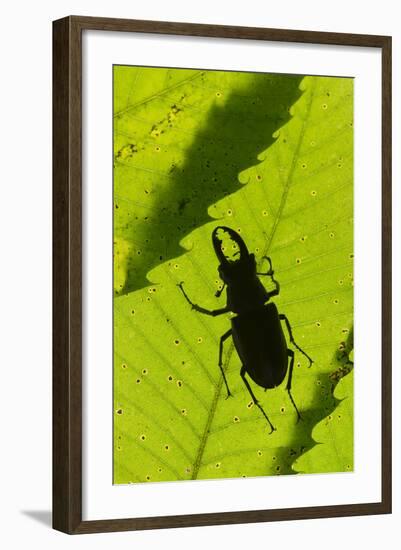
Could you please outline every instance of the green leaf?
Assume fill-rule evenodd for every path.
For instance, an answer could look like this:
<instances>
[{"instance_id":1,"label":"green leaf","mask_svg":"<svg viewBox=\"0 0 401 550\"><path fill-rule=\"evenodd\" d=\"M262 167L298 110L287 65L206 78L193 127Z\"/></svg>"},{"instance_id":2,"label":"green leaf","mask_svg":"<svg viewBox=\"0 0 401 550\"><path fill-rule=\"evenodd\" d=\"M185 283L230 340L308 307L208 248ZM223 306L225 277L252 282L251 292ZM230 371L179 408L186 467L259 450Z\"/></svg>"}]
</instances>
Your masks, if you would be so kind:
<instances>
[{"instance_id":1,"label":"green leaf","mask_svg":"<svg viewBox=\"0 0 401 550\"><path fill-rule=\"evenodd\" d=\"M240 75L242 91L239 95L235 74L205 72L196 106L206 106L193 124L191 140L180 143L182 173L176 180L152 173L153 195L147 207L148 217L120 225L123 216L116 221L115 237L126 241L126 271L116 259L122 292L143 285L145 272L151 285L115 298L115 368L114 383L115 413L114 483L290 474L293 462L315 444L311 434L313 427L337 407L331 375L338 366L336 352L352 329L353 278L352 201L353 178L352 79L304 77L299 99L283 108L282 97L296 99L293 77L269 75ZM241 365L231 342L225 343L224 368L233 397L226 399L225 387L217 363L220 336L230 328L229 315L211 318L191 310L176 284L183 280L191 300L211 310L224 305L224 292L219 300L214 295L221 283L217 275L217 262L211 243L212 229L225 224L240 232L250 251L255 253L262 271L269 267L261 259L268 254L272 259L276 278L281 283L281 294L274 300L280 312L288 315L296 343L315 360L310 369L304 356L296 350L292 394L304 420L298 423L284 384L267 392L251 382L252 388L277 430L270 436L267 423L253 402L239 374ZM227 179L215 182L214 192L203 180L216 173L222 178L220 147L212 163L194 144L212 140L208 153L214 154L213 129L221 138L228 153L226 164L239 167L241 188L229 169ZM124 191L127 205L125 219L140 211L139 199L148 179L139 173L132 190L128 185L131 172L122 173L116 160L115 195ZM274 139L255 133L252 145L240 140L258 127L255 121L247 131L244 116L251 107L254 87L267 92L255 111L270 114L259 126L275 130ZM151 154L144 144L141 167L146 159L151 170L172 159L167 147ZM205 93L209 90L233 98L220 106L201 102ZM184 131L182 126L175 132L167 125L166 134L160 134L174 150ZM134 257L131 234L149 241L146 253ZM342 423L337 434L352 449L352 431L349 423ZM192 208L185 207L185 224L171 207L190 196ZM149 106L148 120L164 120ZM211 82L213 73L226 83L216 88ZM160 254L160 236L168 243L167 253ZM242 122L234 126L231 119L237 111ZM255 158L261 143L265 145L257 163ZM164 203L169 205L168 218L163 215ZM135 132L136 118L127 133ZM239 142L247 152L241 157ZM124 110L124 100L115 103ZM119 208L125 202L116 196ZM122 142L116 145L116 151L122 150ZM262 281L271 286L269 276ZM133 163L137 152L126 163ZM245 79L253 79L253 88Z\"/></svg>"}]
</instances>

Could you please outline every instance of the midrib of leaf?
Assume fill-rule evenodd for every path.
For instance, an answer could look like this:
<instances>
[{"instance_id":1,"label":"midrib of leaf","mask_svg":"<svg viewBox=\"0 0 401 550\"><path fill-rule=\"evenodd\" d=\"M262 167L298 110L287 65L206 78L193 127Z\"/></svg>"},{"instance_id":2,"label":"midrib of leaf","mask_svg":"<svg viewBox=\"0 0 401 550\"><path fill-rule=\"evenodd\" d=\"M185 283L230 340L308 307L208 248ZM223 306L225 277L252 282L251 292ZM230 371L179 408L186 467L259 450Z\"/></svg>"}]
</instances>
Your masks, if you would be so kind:
<instances>
[{"instance_id":1,"label":"midrib of leaf","mask_svg":"<svg viewBox=\"0 0 401 550\"><path fill-rule=\"evenodd\" d=\"M281 220L282 214L285 206L292 182L293 176L298 158L300 149L302 145L305 132L313 101L315 85L315 79L313 79L307 104L305 117L303 120L297 143L294 152L288 176L286 181L284 187L277 213L275 217L273 227L268 239L265 250L263 255L267 255L274 238L278 226Z\"/></svg>"},{"instance_id":2,"label":"midrib of leaf","mask_svg":"<svg viewBox=\"0 0 401 550\"><path fill-rule=\"evenodd\" d=\"M288 176L284 186L278 210L275 217L274 224L263 255L267 255L271 245L283 212L291 185L294 172L299 155L300 148L301 148L313 101L315 83L315 79L313 81L306 108L306 114L303 120L297 143L294 152ZM195 461L192 477L192 479L197 479L199 469L202 463L202 459L207 442L210 430L220 397L221 390L223 385L223 377L220 376L208 417L198 450ZM231 342L227 353L225 363L223 367L224 373L229 368L230 360L234 351L234 344Z\"/></svg>"},{"instance_id":3,"label":"midrib of leaf","mask_svg":"<svg viewBox=\"0 0 401 550\"><path fill-rule=\"evenodd\" d=\"M200 467L202 463L202 459L209 435L211 426L214 418L218 403L220 399L221 390L223 385L223 376L220 376L218 382L213 399L202 436L193 467L193 471L191 479L193 480L197 479L198 472ZM225 373L227 371L232 354L233 350L233 346L230 346L229 350L226 356L223 367L222 367Z\"/></svg>"}]
</instances>

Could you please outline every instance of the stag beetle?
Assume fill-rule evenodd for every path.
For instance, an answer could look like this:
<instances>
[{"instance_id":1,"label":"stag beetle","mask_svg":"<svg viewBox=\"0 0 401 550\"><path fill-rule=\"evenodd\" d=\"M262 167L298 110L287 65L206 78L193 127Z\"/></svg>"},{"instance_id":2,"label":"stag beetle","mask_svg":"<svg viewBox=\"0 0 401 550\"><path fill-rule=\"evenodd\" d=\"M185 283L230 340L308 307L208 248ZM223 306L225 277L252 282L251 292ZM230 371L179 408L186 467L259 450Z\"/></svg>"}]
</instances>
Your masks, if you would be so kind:
<instances>
[{"instance_id":1,"label":"stag beetle","mask_svg":"<svg viewBox=\"0 0 401 550\"><path fill-rule=\"evenodd\" d=\"M212 231L212 243L219 262L218 273L223 282L222 288L216 294L216 298L220 296L225 287L227 296L226 306L220 309L208 310L192 302L183 287L183 281L178 284L185 298L194 310L207 315L215 316L230 312L237 314L231 320L231 329L220 337L218 365L221 371L227 391L227 399L231 395L223 367L223 343L231 336L242 364L240 374L253 401L258 407L270 426L270 434L276 430L261 405L256 398L245 375L248 374L255 383L266 390L279 386L285 378L290 360L286 389L297 414L297 422L302 418L291 393L291 387L294 363L294 351L288 348L280 321L285 321L290 341L309 361L309 368L314 361L294 342L291 326L287 317L283 314L279 314L276 306L273 302L267 303L273 297L279 294L280 286L274 277L271 258L264 256L270 267L266 273L257 272L255 257L253 253L249 253L244 241L237 232L227 226L219 226ZM218 237L221 232L227 234L236 251L232 259L223 252L223 239ZM267 291L257 276L269 276L276 286L271 292Z\"/></svg>"}]
</instances>

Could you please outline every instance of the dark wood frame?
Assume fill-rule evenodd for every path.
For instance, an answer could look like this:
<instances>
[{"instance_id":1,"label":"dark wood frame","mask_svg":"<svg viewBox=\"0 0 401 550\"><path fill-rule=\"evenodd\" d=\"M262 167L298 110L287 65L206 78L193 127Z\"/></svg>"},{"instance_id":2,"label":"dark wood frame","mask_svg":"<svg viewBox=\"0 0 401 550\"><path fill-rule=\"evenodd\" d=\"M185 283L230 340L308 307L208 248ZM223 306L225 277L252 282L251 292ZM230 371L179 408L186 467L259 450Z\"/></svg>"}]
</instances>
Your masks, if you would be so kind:
<instances>
[{"instance_id":1,"label":"dark wood frame","mask_svg":"<svg viewBox=\"0 0 401 550\"><path fill-rule=\"evenodd\" d=\"M229 524L391 513L391 72L391 37L381 36L193 24L71 16L53 22L53 528L71 534L210 525ZM382 52L382 489L381 501L371 503L264 510L196 514L190 515L82 521L82 366L81 362L82 312L81 308L82 288L81 268L82 262L81 163L81 37L85 29L177 35L246 39L380 48Z\"/></svg>"}]
</instances>

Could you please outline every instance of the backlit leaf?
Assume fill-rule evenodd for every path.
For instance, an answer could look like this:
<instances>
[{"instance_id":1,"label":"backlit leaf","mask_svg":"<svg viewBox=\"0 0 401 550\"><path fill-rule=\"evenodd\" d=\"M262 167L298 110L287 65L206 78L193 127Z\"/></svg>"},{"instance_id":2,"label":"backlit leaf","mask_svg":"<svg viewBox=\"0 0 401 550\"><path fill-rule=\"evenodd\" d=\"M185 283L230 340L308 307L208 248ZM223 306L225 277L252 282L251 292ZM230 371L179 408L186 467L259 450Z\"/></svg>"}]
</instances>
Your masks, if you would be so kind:
<instances>
[{"instance_id":1,"label":"backlit leaf","mask_svg":"<svg viewBox=\"0 0 401 550\"><path fill-rule=\"evenodd\" d=\"M353 84L352 79L284 76L195 71L126 68L115 80L115 279L119 296L115 296L115 416L114 483L290 474L295 460L314 446L312 428L337 407L331 375L338 367L337 349L348 339L353 319ZM251 382L252 388L277 430L270 436L268 426L249 394L239 374L241 364L230 339L225 342L224 367L233 397L228 399L217 361L220 336L230 328L229 314L211 319L191 309L176 284L182 281L191 300L211 310L225 305L225 292L219 299L214 296L221 283L211 242L212 229L223 224L240 232L250 251L255 253L260 272L269 269L263 255L270 255L281 292L274 300L280 312L287 314L296 343L315 360L310 369L306 358L296 350L292 394L304 420L298 422L284 385L266 392ZM352 431L350 422L339 425L334 436L352 448ZM343 472L343 459L329 467ZM347 386L348 401L352 402L352 389ZM270 287L270 277L261 278ZM313 448L316 454L325 444Z\"/></svg>"}]
</instances>

